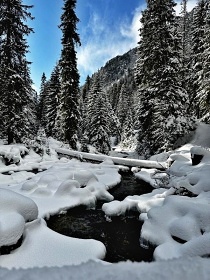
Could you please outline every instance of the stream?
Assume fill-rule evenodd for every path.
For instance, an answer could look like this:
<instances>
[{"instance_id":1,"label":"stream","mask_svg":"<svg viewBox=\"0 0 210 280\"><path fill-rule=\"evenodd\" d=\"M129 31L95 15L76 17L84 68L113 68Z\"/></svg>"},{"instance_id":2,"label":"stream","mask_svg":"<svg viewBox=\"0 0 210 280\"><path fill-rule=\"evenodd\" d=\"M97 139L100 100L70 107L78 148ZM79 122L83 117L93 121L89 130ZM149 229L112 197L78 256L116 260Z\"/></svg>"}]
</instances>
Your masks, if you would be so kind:
<instances>
[{"instance_id":1,"label":"stream","mask_svg":"<svg viewBox=\"0 0 210 280\"><path fill-rule=\"evenodd\" d=\"M78 206L68 210L65 214L57 214L46 220L48 227L57 232L64 235L84 239L93 239L101 241L106 247L107 252L104 260L108 262L114 263L127 260L134 261L152 261L154 248L146 249L140 246L139 237L140 239L140 233L143 222L139 221L139 212L133 211L127 212L125 216L112 217L111 221L105 217L104 212L100 209L104 202L105 201L98 201L95 209L89 209L85 206ZM150 192L152 191L152 187L143 181L136 180L134 175L131 172L121 173L122 177L122 182L115 187L109 190L114 197L115 200L122 200L129 195L139 195Z\"/></svg>"}]
</instances>

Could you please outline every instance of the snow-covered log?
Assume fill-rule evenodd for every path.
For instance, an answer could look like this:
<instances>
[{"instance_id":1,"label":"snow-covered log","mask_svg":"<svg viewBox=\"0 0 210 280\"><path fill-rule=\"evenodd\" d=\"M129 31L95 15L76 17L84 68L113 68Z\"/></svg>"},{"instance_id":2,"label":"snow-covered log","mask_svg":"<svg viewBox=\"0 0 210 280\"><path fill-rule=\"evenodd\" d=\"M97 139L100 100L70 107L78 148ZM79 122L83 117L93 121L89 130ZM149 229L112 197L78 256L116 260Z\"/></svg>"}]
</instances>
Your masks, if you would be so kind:
<instances>
[{"instance_id":1,"label":"snow-covered log","mask_svg":"<svg viewBox=\"0 0 210 280\"><path fill-rule=\"evenodd\" d=\"M131 167L136 167L134 166L142 167L153 168L162 169L166 169L167 165L166 162L161 162L146 160L142 160L126 158L113 157L100 154L94 154L82 152L75 151L66 149L58 148L57 147L56 152L59 154L67 155L73 157L79 158L80 159L84 159L97 161L101 162L108 159L112 160L115 164L124 165Z\"/></svg>"}]
</instances>

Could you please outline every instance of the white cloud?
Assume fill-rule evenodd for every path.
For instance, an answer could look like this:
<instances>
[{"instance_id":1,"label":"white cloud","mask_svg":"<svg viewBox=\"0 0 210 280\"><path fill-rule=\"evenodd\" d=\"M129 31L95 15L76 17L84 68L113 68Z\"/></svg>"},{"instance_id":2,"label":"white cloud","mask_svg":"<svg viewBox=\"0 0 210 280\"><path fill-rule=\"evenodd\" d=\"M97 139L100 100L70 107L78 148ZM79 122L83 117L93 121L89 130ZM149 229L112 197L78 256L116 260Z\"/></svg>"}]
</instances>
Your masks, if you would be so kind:
<instances>
[{"instance_id":1,"label":"white cloud","mask_svg":"<svg viewBox=\"0 0 210 280\"><path fill-rule=\"evenodd\" d=\"M122 36L129 38L132 40L135 46L138 41L139 41L139 30L141 25L140 21L141 15L142 10L144 10L146 6L147 5L142 5L135 10L131 25L127 25L127 23L122 24L120 30Z\"/></svg>"},{"instance_id":2,"label":"white cloud","mask_svg":"<svg viewBox=\"0 0 210 280\"><path fill-rule=\"evenodd\" d=\"M83 39L85 43L82 42L82 46L78 48L77 52L78 64L79 71L81 76L81 81L82 85L87 75L91 75L100 68L110 59L116 56L124 53L130 49L136 46L139 39L139 34L141 10L146 7L141 6L134 11L133 17L131 22L124 20L120 22L118 26L110 26L109 23L102 19L95 13L93 15L89 23L82 35ZM91 34L88 38L88 29Z\"/></svg>"},{"instance_id":3,"label":"white cloud","mask_svg":"<svg viewBox=\"0 0 210 280\"><path fill-rule=\"evenodd\" d=\"M100 17L96 12L93 12L90 19L88 26L92 31L93 35L97 36L101 34L101 33L105 31L106 27L103 21Z\"/></svg>"}]
</instances>

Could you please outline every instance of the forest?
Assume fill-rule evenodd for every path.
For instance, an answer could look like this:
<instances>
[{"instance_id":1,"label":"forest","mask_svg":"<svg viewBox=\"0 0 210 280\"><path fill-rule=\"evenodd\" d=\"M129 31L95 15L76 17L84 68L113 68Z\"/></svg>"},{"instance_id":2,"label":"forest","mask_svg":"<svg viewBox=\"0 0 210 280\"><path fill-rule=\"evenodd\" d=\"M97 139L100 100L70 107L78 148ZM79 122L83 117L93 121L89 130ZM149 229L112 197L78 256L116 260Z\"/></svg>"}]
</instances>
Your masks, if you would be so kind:
<instances>
[{"instance_id":1,"label":"forest","mask_svg":"<svg viewBox=\"0 0 210 280\"><path fill-rule=\"evenodd\" d=\"M174 0L147 0L140 19L139 44L125 53L112 58L96 72L87 76L85 83L81 85L77 54L81 42L77 27L79 20L76 12L77 0L64 0L59 28L61 32L61 54L48 79L44 71L41 78L39 92L35 92L31 72L32 61L27 60L29 50L28 37L34 30L28 25L33 19L33 6L23 4L23 0L0 0L0 279L47 279L96 279L120 279L171 280L184 279L188 280L209 279L210 233L210 186L209 182L210 150L210 0L199 0L191 12L187 11L188 0L181 0L181 12L178 16L175 11L176 4Z\"/></svg>"},{"instance_id":2,"label":"forest","mask_svg":"<svg viewBox=\"0 0 210 280\"><path fill-rule=\"evenodd\" d=\"M0 137L8 143L29 143L36 136L39 129L44 129L47 137L52 137L68 144L70 148L88 152L88 145L94 146L99 153L108 154L111 149L111 144L119 144L126 149L135 149L141 157L148 158L154 154L173 149L189 140L192 133L195 129L198 121L209 123L209 93L210 87L209 66L210 6L209 1L203 0L198 2L195 8L188 14L187 9L187 1L182 1L182 8L180 16L176 16L174 9L175 5L174 1L148 1L147 7L142 13L138 47L132 50L123 56L114 58L92 76L88 76L84 85L79 85L79 75L77 67L76 47L80 45L80 40L76 27L79 20L75 13L76 1L64 1L63 13L61 17L61 23L59 27L62 32L62 49L60 57L53 70L48 81L43 72L39 94L35 92L30 74L30 63L26 57L28 50L27 37L33 30L27 24L27 19L33 19L33 7L24 5L19 1L11 1L3 0L0 7L0 70L0 116L1 120Z\"/></svg>"}]
</instances>

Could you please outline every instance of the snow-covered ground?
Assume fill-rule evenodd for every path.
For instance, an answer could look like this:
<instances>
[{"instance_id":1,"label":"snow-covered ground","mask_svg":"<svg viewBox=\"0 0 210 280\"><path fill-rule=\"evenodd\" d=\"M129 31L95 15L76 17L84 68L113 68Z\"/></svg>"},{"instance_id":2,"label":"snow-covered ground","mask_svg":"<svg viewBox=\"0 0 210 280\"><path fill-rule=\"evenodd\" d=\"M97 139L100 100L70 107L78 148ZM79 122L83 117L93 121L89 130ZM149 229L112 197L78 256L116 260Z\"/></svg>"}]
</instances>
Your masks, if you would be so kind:
<instances>
[{"instance_id":1,"label":"snow-covered ground","mask_svg":"<svg viewBox=\"0 0 210 280\"><path fill-rule=\"evenodd\" d=\"M135 280L139 279L150 280L175 280L179 279L188 280L209 280L210 271L209 260L196 257L194 258L177 259L172 261L159 261L152 263L139 263L123 262L116 264L105 265L91 261L89 261L78 266L65 266L61 268L54 267L52 268L44 267L46 268L35 268L26 270L24 269L14 270L0 269L0 280L35 280L39 279L52 280L88 280L97 280L95 279L106 280L108 279L113 280Z\"/></svg>"},{"instance_id":2,"label":"snow-covered ground","mask_svg":"<svg viewBox=\"0 0 210 280\"><path fill-rule=\"evenodd\" d=\"M120 279L124 276L136 278L153 279L155 274L157 279L179 279L208 279L209 269L207 259L201 257L210 256L210 150L210 126L201 124L198 128L193 141L177 150L155 156L150 160L160 162L165 161L167 166L171 166L164 172L148 169L133 168L136 177L149 181L154 187L153 193L137 196L129 196L123 202L115 201L108 191L112 187L119 183L121 178L118 172L119 168L108 158L100 164L85 163L75 159L69 160L65 158L58 159L54 150L60 145L51 139L50 145L51 149L51 155L45 154L41 157L34 152L21 145L8 146L0 145L0 247L15 244L23 234L23 244L9 255L0 255L0 268L23 268L63 266L69 266L62 269L47 269L19 270L15 275L16 279L22 279L22 275L28 273L34 275L33 279L53 274L48 279L60 279L61 275L69 272L74 274L75 279L83 278L86 273L90 275L89 279L95 279L91 272L93 268L101 280L105 274L113 278ZM144 247L148 242L157 245L154 254L156 262L148 264L137 264L126 263L112 265L102 262L106 252L106 248L101 242L94 240L83 240L63 236L49 229L43 218L51 214L82 204L93 208L97 199L108 201L101 207L108 216L125 214L128 209L138 209L141 218L144 222L141 233L141 240ZM14 279L14 272L0 269L0 279ZM204 157L198 165L192 165L191 155L200 154ZM45 170L37 174L31 173L32 169ZM5 166L5 157L13 164ZM90 260L95 260L86 264L80 264Z\"/></svg>"}]
</instances>

